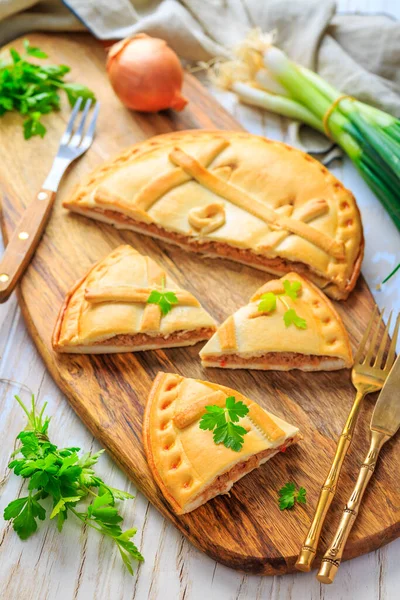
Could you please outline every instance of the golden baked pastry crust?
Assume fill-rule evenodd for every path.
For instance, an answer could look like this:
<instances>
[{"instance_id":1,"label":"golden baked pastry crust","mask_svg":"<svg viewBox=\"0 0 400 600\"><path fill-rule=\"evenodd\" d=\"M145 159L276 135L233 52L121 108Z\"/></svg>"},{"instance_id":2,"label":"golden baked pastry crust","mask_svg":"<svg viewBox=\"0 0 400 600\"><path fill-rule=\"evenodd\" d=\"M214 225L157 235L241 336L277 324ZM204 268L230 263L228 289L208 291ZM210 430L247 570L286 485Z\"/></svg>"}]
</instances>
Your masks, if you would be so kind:
<instances>
[{"instance_id":1,"label":"golden baked pastry crust","mask_svg":"<svg viewBox=\"0 0 400 600\"><path fill-rule=\"evenodd\" d=\"M338 299L345 299L354 286L360 271L364 245L360 216L354 197L326 168L306 154L279 142L241 132L195 130L161 135L135 145L93 172L64 204L66 208L124 228L135 230L211 256L222 256L280 275L293 270L305 274L329 295Z\"/></svg>"},{"instance_id":2,"label":"golden baked pastry crust","mask_svg":"<svg viewBox=\"0 0 400 600\"><path fill-rule=\"evenodd\" d=\"M340 317L327 297L312 283L296 273L290 273L278 280L271 280L255 292L247 305L241 308L224 322L200 352L203 366L227 368L246 368L266 370L289 370L295 368L307 371L322 370L333 370L352 367L352 353L347 332ZM259 312L258 307L262 295L271 292L279 294L284 292L283 280L291 282L297 281L302 284L298 297L294 300L284 295L287 308L278 300L276 310L269 313ZM293 324L286 327L283 317L288 307L296 310L297 314L306 320L307 329L299 329Z\"/></svg>"},{"instance_id":3,"label":"golden baked pastry crust","mask_svg":"<svg viewBox=\"0 0 400 600\"><path fill-rule=\"evenodd\" d=\"M174 511L178 514L190 512L216 495L228 492L233 483L281 450L302 438L298 429L263 409L257 404L235 390L205 381L186 378L176 374L160 372L154 381L145 410L143 429L144 446L149 466L155 480ZM240 420L240 425L247 429L242 448L239 453L214 442L212 432L200 429L199 421L208 403L224 406L227 396L235 396L237 401L242 401L249 409L249 413Z\"/></svg>"},{"instance_id":4,"label":"golden baked pastry crust","mask_svg":"<svg viewBox=\"0 0 400 600\"><path fill-rule=\"evenodd\" d=\"M158 264L147 256L143 256L130 246L125 245L119 247L93 266L87 274L75 284L68 294L59 314L52 340L53 348L58 352L93 353L126 352L165 347L192 345L199 341L208 339L216 329L214 320L201 306L197 299L187 291L180 288ZM148 304L147 300L153 290L174 292L178 301L167 314L163 315L159 304Z\"/></svg>"}]
</instances>

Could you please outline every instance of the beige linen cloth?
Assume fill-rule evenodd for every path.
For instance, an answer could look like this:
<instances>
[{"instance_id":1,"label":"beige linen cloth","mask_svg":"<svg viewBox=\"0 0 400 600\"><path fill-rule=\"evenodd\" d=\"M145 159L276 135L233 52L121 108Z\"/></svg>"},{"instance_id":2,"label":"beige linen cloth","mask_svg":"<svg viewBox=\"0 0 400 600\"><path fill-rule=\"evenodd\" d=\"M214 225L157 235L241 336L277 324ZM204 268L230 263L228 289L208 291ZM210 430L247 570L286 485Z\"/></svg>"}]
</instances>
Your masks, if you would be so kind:
<instances>
[{"instance_id":1,"label":"beige linen cloth","mask_svg":"<svg viewBox=\"0 0 400 600\"><path fill-rule=\"evenodd\" d=\"M67 0L0 0L0 45L33 31L56 31L60 32L89 30L100 39L115 39L142 32L165 39L181 58L191 61L205 61L217 56L230 56L230 49L244 37L250 28L257 26L266 32L277 29L277 45L286 51L291 58L304 65L315 69L338 89L400 117L400 23L382 15L354 15L336 14L335 2L331 0Z\"/></svg>"}]
</instances>

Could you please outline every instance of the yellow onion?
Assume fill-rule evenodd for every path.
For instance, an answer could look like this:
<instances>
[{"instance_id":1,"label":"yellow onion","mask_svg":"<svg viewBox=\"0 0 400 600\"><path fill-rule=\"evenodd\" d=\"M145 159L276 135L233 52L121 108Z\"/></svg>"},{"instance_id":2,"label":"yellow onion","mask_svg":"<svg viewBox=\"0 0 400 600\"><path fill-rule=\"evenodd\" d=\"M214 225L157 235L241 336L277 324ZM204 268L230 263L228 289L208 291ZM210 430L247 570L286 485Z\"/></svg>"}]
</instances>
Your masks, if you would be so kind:
<instances>
[{"instance_id":1,"label":"yellow onion","mask_svg":"<svg viewBox=\"0 0 400 600\"><path fill-rule=\"evenodd\" d=\"M148 112L155 112L170 108L179 111L183 109L188 101L181 93L183 81L183 70L178 57L165 41L142 33L115 43L109 50L106 67L111 84L115 92L123 104L133 110Z\"/></svg>"}]
</instances>

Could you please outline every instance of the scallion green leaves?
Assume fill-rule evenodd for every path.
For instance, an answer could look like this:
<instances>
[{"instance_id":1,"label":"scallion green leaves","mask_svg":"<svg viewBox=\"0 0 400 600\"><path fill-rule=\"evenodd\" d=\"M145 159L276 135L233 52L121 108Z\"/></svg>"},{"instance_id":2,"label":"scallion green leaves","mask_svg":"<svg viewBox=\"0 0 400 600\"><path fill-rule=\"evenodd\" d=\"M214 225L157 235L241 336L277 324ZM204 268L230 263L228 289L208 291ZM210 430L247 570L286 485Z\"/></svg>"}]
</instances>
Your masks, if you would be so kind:
<instances>
[{"instance_id":1,"label":"scallion green leaves","mask_svg":"<svg viewBox=\"0 0 400 600\"><path fill-rule=\"evenodd\" d=\"M348 155L364 179L389 213L396 226L400 231L400 120L380 110L342 94L317 74L293 62L278 48L274 47L272 37L255 28L234 50L234 60L216 62L210 70L211 81L231 90L244 102L293 118L329 135Z\"/></svg>"}]
</instances>

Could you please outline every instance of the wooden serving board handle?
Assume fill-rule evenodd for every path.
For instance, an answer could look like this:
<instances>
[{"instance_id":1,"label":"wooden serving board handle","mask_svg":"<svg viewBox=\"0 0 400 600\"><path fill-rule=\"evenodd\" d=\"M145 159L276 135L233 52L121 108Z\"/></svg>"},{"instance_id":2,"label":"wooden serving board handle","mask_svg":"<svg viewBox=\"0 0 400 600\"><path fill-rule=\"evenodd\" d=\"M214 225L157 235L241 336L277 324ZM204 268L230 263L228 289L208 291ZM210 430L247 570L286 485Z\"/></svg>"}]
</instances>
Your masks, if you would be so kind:
<instances>
[{"instance_id":1,"label":"wooden serving board handle","mask_svg":"<svg viewBox=\"0 0 400 600\"><path fill-rule=\"evenodd\" d=\"M0 303L5 302L8 298L17 284L29 263L42 235L50 214L54 201L56 193L50 190L42 188L36 195L34 199L26 209L7 246L0 262Z\"/></svg>"}]
</instances>

